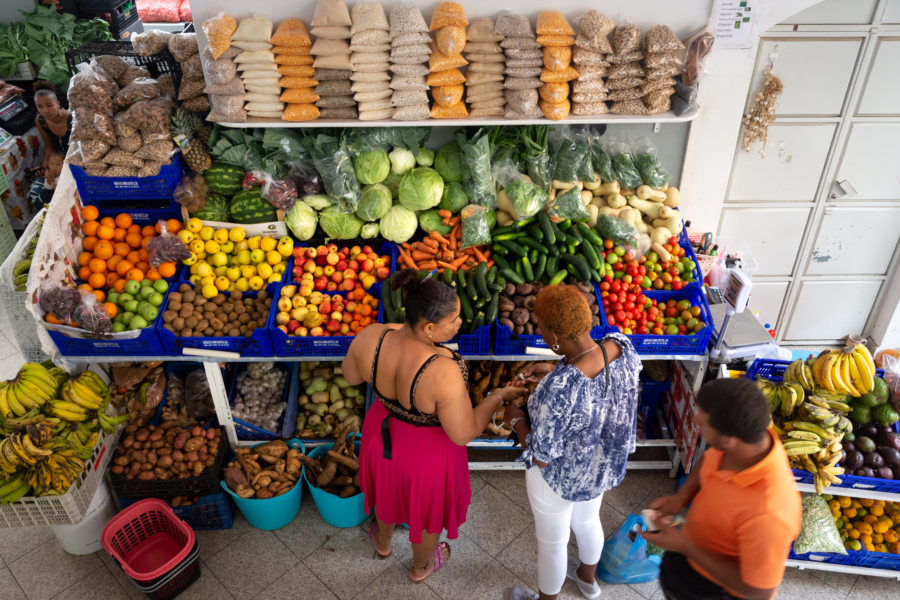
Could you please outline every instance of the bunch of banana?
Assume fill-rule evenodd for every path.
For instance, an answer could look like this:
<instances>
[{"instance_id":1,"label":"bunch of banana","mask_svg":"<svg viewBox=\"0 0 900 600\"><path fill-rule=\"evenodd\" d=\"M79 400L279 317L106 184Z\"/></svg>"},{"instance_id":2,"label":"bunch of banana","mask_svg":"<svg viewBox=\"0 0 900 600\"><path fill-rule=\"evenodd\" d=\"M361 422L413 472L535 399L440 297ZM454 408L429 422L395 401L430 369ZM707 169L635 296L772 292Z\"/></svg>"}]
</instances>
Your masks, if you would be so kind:
<instances>
[{"instance_id":1,"label":"bunch of banana","mask_svg":"<svg viewBox=\"0 0 900 600\"><path fill-rule=\"evenodd\" d=\"M843 468L836 466L841 457L843 436L852 431L852 423L837 408L830 406L828 402L815 396L811 396L796 409L796 419L784 422L782 430L782 442L793 468L805 469L813 474L816 489L819 494L830 484L840 484L839 476L844 472Z\"/></svg>"},{"instance_id":2,"label":"bunch of banana","mask_svg":"<svg viewBox=\"0 0 900 600\"><path fill-rule=\"evenodd\" d=\"M109 388L93 371L86 371L76 378L71 378L63 384L58 398L51 400L48 412L52 415L71 422L85 422L89 417L91 412L104 413L109 400Z\"/></svg>"},{"instance_id":3,"label":"bunch of banana","mask_svg":"<svg viewBox=\"0 0 900 600\"><path fill-rule=\"evenodd\" d=\"M874 361L868 349L862 344L858 344L850 348L825 351L818 356L813 363L812 371L816 384L832 394L840 394L859 397L873 390L876 371Z\"/></svg>"},{"instance_id":4,"label":"bunch of banana","mask_svg":"<svg viewBox=\"0 0 900 600\"><path fill-rule=\"evenodd\" d=\"M773 414L780 414L783 418L788 418L792 416L797 408L804 402L805 394L803 387L796 383L776 383L763 378L757 378L756 384L769 403L770 410Z\"/></svg>"},{"instance_id":5,"label":"bunch of banana","mask_svg":"<svg viewBox=\"0 0 900 600\"><path fill-rule=\"evenodd\" d=\"M43 216L41 216L38 224L38 228L33 238L28 244L25 249L25 253L23 257L13 268L14 285L16 291L25 291L32 260L38 241L43 223Z\"/></svg>"},{"instance_id":6,"label":"bunch of banana","mask_svg":"<svg viewBox=\"0 0 900 600\"><path fill-rule=\"evenodd\" d=\"M97 443L99 438L98 429L100 425L99 417L87 423L75 423L67 424L64 430L59 437L65 441L75 452L78 458L86 461L90 459L94 447Z\"/></svg>"},{"instance_id":7,"label":"bunch of banana","mask_svg":"<svg viewBox=\"0 0 900 600\"><path fill-rule=\"evenodd\" d=\"M56 396L58 386L57 381L47 368L40 364L28 361L19 371L14 379L0 383L0 414L5 417L20 417L26 414L29 410L42 407Z\"/></svg>"},{"instance_id":8,"label":"bunch of banana","mask_svg":"<svg viewBox=\"0 0 900 600\"><path fill-rule=\"evenodd\" d=\"M37 495L58 494L64 494L75 480L76 481L83 471L85 465L84 460L78 457L75 451L65 447L61 442L56 445L60 448L55 451L44 461L38 463L25 471L25 481L34 489Z\"/></svg>"},{"instance_id":9,"label":"bunch of banana","mask_svg":"<svg viewBox=\"0 0 900 600\"><path fill-rule=\"evenodd\" d=\"M25 477L21 473L5 480L0 480L0 504L8 504L16 501L23 497L31 490L31 486L25 481Z\"/></svg>"},{"instance_id":10,"label":"bunch of banana","mask_svg":"<svg viewBox=\"0 0 900 600\"><path fill-rule=\"evenodd\" d=\"M804 360L799 359L794 361L788 366L783 375L783 381L786 383L794 383L798 384L807 392L813 392L815 384L811 368Z\"/></svg>"}]
</instances>

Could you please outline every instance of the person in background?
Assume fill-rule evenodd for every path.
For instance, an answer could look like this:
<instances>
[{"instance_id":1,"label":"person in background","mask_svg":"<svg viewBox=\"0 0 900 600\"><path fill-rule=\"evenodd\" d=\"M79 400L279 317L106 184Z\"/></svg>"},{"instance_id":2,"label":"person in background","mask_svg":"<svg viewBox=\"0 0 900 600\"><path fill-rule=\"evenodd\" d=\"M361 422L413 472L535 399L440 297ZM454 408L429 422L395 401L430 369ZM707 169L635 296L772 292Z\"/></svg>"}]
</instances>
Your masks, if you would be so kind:
<instances>
[{"instance_id":1,"label":"person in background","mask_svg":"<svg viewBox=\"0 0 900 600\"><path fill-rule=\"evenodd\" d=\"M584 597L592 599L600 597L600 589L595 579L596 566L600 559L604 540L599 514L603 493L617 486L623 480L628 455L635 450L636 422L641 361L626 336L614 332L597 343L591 338L592 314L584 294L575 286L560 285L543 288L536 297L534 310L544 342L564 358L554 367L546 363L534 365L522 373L526 377L543 377L527 401L528 417L512 403L507 407L503 418L524 448L523 456L526 466L526 488L534 518L537 541L538 594L519 585L507 591L508 600L551 600L557 597L567 577L573 580ZM566 557L570 528L575 533L578 549L578 559Z\"/></svg>"},{"instance_id":2,"label":"person in background","mask_svg":"<svg viewBox=\"0 0 900 600\"><path fill-rule=\"evenodd\" d=\"M64 161L64 156L59 152L47 151L47 164L43 175L37 178L32 184L29 190L28 197L28 202L31 207L33 212L36 213L49 204L55 191L59 176L60 176Z\"/></svg>"},{"instance_id":3,"label":"person in background","mask_svg":"<svg viewBox=\"0 0 900 600\"><path fill-rule=\"evenodd\" d=\"M52 84L46 81L38 81L34 85L34 101L38 114L35 118L35 125L44 141L44 157L41 164L45 169L48 164L50 154L54 152L66 156L68 150L72 121L72 114L66 109L62 108Z\"/></svg>"},{"instance_id":4,"label":"person in background","mask_svg":"<svg viewBox=\"0 0 900 600\"><path fill-rule=\"evenodd\" d=\"M667 600L743 598L753 600L773 599L782 580L791 543L800 532L802 516L801 502L785 451L777 435L770 428L770 411L767 401L750 379L714 379L703 385L698 395L696 421L709 448L675 495L656 499L649 506L659 527L659 532L642 534L648 541L666 550L660 569L660 585ZM670 517L681 512L690 503L682 530L672 526Z\"/></svg>"},{"instance_id":5,"label":"person in background","mask_svg":"<svg viewBox=\"0 0 900 600\"><path fill-rule=\"evenodd\" d=\"M391 542L394 525L407 523L414 556L408 577L420 583L450 558L450 546L438 539L445 528L449 539L458 538L458 527L464 522L471 495L466 444L481 433L503 400L510 400L528 391L524 388L509 387L490 393L473 409L466 385L466 364L459 355L439 345L455 336L461 323L459 299L452 288L432 278L419 280L415 271L406 269L384 283L405 290L405 324L372 324L356 336L343 363L343 375L350 384L370 383L378 398L365 415L362 431L360 457L360 482L368 513L375 509L376 521L368 531L378 557L387 558L391 553Z\"/></svg>"}]
</instances>

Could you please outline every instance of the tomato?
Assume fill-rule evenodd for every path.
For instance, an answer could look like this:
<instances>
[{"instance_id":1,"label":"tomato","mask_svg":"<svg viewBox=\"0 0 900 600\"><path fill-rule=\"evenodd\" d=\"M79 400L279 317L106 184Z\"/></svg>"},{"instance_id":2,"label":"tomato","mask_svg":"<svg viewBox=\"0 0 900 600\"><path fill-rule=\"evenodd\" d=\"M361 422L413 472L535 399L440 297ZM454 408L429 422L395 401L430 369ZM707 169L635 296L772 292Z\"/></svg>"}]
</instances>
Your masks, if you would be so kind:
<instances>
[{"instance_id":1,"label":"tomato","mask_svg":"<svg viewBox=\"0 0 900 600\"><path fill-rule=\"evenodd\" d=\"M607 239L605 240L604 241L604 247L607 251L608 250L612 249L614 246L614 244L612 240Z\"/></svg>"},{"instance_id":2,"label":"tomato","mask_svg":"<svg viewBox=\"0 0 900 600\"><path fill-rule=\"evenodd\" d=\"M648 334L648 328L644 325L639 325L636 330L636 334L643 335Z\"/></svg>"},{"instance_id":3,"label":"tomato","mask_svg":"<svg viewBox=\"0 0 900 600\"><path fill-rule=\"evenodd\" d=\"M604 281L599 284L601 291L608 291L610 288L610 283L606 281Z\"/></svg>"},{"instance_id":4,"label":"tomato","mask_svg":"<svg viewBox=\"0 0 900 600\"><path fill-rule=\"evenodd\" d=\"M685 284L680 280L677 279L673 281L671 285L673 290L678 291L682 289Z\"/></svg>"},{"instance_id":5,"label":"tomato","mask_svg":"<svg viewBox=\"0 0 900 600\"><path fill-rule=\"evenodd\" d=\"M624 283L631 284L633 281L633 276L630 274L626 274L622 276L622 280Z\"/></svg>"},{"instance_id":6,"label":"tomato","mask_svg":"<svg viewBox=\"0 0 900 600\"><path fill-rule=\"evenodd\" d=\"M678 313L678 312L677 308L673 307L667 307L665 311L665 316L668 318L674 318Z\"/></svg>"},{"instance_id":7,"label":"tomato","mask_svg":"<svg viewBox=\"0 0 900 600\"><path fill-rule=\"evenodd\" d=\"M613 264L613 267L614 271L619 272L623 272L624 266L622 262L621 261Z\"/></svg>"},{"instance_id":8,"label":"tomato","mask_svg":"<svg viewBox=\"0 0 900 600\"><path fill-rule=\"evenodd\" d=\"M623 310L620 309L615 311L614 316L617 322L626 320L626 316Z\"/></svg>"},{"instance_id":9,"label":"tomato","mask_svg":"<svg viewBox=\"0 0 900 600\"><path fill-rule=\"evenodd\" d=\"M611 291L617 293L622 289L622 287L621 282L617 281L613 281L611 285Z\"/></svg>"},{"instance_id":10,"label":"tomato","mask_svg":"<svg viewBox=\"0 0 900 600\"><path fill-rule=\"evenodd\" d=\"M698 306L692 306L689 310L692 316L695 317L699 317L701 313L701 308Z\"/></svg>"},{"instance_id":11,"label":"tomato","mask_svg":"<svg viewBox=\"0 0 900 600\"><path fill-rule=\"evenodd\" d=\"M635 308L635 304L633 301L629 301L624 304L625 311L626 310L633 311Z\"/></svg>"},{"instance_id":12,"label":"tomato","mask_svg":"<svg viewBox=\"0 0 900 600\"><path fill-rule=\"evenodd\" d=\"M626 262L630 262L634 260L634 258L632 254L628 252L625 252L622 256L622 260Z\"/></svg>"},{"instance_id":13,"label":"tomato","mask_svg":"<svg viewBox=\"0 0 900 600\"><path fill-rule=\"evenodd\" d=\"M608 315L608 313L606 318L609 325L614 325L616 324L615 317L612 315Z\"/></svg>"},{"instance_id":14,"label":"tomato","mask_svg":"<svg viewBox=\"0 0 900 600\"><path fill-rule=\"evenodd\" d=\"M655 335L662 335L663 333L663 329L659 327L655 327L652 329L652 333Z\"/></svg>"},{"instance_id":15,"label":"tomato","mask_svg":"<svg viewBox=\"0 0 900 600\"><path fill-rule=\"evenodd\" d=\"M613 250L615 254L616 254L620 257L622 257L625 253L625 251L624 247L620 246L615 246Z\"/></svg>"},{"instance_id":16,"label":"tomato","mask_svg":"<svg viewBox=\"0 0 900 600\"><path fill-rule=\"evenodd\" d=\"M678 241L678 237L674 236L668 239L668 245L673 246L678 246L679 242Z\"/></svg>"}]
</instances>

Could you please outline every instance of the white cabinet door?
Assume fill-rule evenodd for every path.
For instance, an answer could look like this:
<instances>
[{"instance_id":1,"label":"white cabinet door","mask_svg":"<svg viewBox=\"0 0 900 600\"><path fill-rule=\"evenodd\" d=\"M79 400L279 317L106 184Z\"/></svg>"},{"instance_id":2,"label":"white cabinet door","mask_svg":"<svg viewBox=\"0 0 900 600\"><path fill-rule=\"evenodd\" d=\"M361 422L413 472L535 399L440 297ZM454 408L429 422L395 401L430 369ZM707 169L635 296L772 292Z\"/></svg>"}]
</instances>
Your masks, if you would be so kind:
<instances>
[{"instance_id":1,"label":"white cabinet door","mask_svg":"<svg viewBox=\"0 0 900 600\"><path fill-rule=\"evenodd\" d=\"M768 323L774 329L777 325L778 319L789 283L787 282L774 282L754 280L749 305L749 310L753 312L758 312L758 320L763 324Z\"/></svg>"},{"instance_id":2,"label":"white cabinet door","mask_svg":"<svg viewBox=\"0 0 900 600\"><path fill-rule=\"evenodd\" d=\"M776 113L778 117L803 115L838 116L841 112L862 42L862 37L853 38L815 39L803 40L780 38L768 38L761 41L753 79L750 85L751 92L745 112L753 101L756 90L760 89L769 66L771 54L777 54L773 71L786 83L776 105Z\"/></svg>"},{"instance_id":3,"label":"white cabinet door","mask_svg":"<svg viewBox=\"0 0 900 600\"><path fill-rule=\"evenodd\" d=\"M806 273L810 275L885 275L900 235L900 206L872 207L847 206L843 202L841 207L832 205L827 207L815 239Z\"/></svg>"},{"instance_id":4,"label":"white cabinet door","mask_svg":"<svg viewBox=\"0 0 900 600\"><path fill-rule=\"evenodd\" d=\"M881 285L881 281L865 280L838 280L834 281L803 281L793 312L787 315L785 341L825 340L838 340L850 334L860 334L864 328Z\"/></svg>"},{"instance_id":5,"label":"white cabinet door","mask_svg":"<svg viewBox=\"0 0 900 600\"><path fill-rule=\"evenodd\" d=\"M882 23L900 24L900 0L888 0L882 19Z\"/></svg>"},{"instance_id":6,"label":"white cabinet door","mask_svg":"<svg viewBox=\"0 0 900 600\"><path fill-rule=\"evenodd\" d=\"M726 237L739 237L747 242L758 265L758 269L755 275L770 276L787 276L791 274L810 212L810 208L746 208L728 208L723 213L722 221L719 228L719 234Z\"/></svg>"},{"instance_id":7,"label":"white cabinet door","mask_svg":"<svg viewBox=\"0 0 900 600\"><path fill-rule=\"evenodd\" d=\"M875 8L878 0L824 0L782 21L782 24L865 24L871 22Z\"/></svg>"},{"instance_id":8,"label":"white cabinet door","mask_svg":"<svg viewBox=\"0 0 900 600\"><path fill-rule=\"evenodd\" d=\"M900 71L900 38L880 38L878 43L871 67L868 73L857 113L859 115L900 115L900 80L897 75Z\"/></svg>"},{"instance_id":9,"label":"white cabinet door","mask_svg":"<svg viewBox=\"0 0 900 600\"><path fill-rule=\"evenodd\" d=\"M836 126L830 123L812 124L774 124L769 126L767 147L765 159L755 148L748 152L737 149L727 201L814 201L818 186Z\"/></svg>"},{"instance_id":10,"label":"white cabinet door","mask_svg":"<svg viewBox=\"0 0 900 600\"><path fill-rule=\"evenodd\" d=\"M838 185L833 185L832 190L838 200L867 200L900 199L900 123L854 123L848 139L836 181L846 181L856 193L845 194Z\"/></svg>"}]
</instances>

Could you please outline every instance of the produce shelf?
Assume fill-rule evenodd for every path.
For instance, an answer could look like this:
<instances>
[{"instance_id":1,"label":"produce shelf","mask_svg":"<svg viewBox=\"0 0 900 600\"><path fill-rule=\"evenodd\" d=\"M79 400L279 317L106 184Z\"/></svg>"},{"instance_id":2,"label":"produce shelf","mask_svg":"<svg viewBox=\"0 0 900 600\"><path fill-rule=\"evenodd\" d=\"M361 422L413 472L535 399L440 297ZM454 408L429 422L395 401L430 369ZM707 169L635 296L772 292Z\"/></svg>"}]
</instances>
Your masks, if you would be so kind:
<instances>
[{"instance_id":1,"label":"produce shelf","mask_svg":"<svg viewBox=\"0 0 900 600\"><path fill-rule=\"evenodd\" d=\"M258 127L299 128L348 127L364 128L369 127L413 127L417 126L436 127L452 127L506 125L532 125L536 124L555 125L620 124L634 124L638 123L657 124L690 122L698 116L700 108L696 108L677 116L671 111L655 115L610 115L578 116L572 115L563 120L555 121L544 118L526 119L482 118L447 119L433 119L410 121L399 121L391 119L371 121L318 119L310 121L295 122L254 117L249 117L246 122L220 122L223 126L235 128Z\"/></svg>"},{"instance_id":2,"label":"produce shelf","mask_svg":"<svg viewBox=\"0 0 900 600\"><path fill-rule=\"evenodd\" d=\"M811 569L868 576L881 577L900 579L900 571L896 571L855 566L832 564L805 560L791 559L786 560L786 566L802 569ZM808 490L813 492L815 490Z\"/></svg>"}]
</instances>

